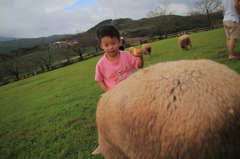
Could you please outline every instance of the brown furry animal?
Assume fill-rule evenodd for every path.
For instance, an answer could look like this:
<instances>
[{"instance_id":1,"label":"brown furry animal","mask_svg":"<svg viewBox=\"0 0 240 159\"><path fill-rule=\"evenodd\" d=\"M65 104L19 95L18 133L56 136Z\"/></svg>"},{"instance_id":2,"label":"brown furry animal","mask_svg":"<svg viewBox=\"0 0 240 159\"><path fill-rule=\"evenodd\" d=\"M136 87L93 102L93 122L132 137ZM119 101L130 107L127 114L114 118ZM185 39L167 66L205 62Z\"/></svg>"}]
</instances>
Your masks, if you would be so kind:
<instances>
[{"instance_id":1,"label":"brown furry animal","mask_svg":"<svg viewBox=\"0 0 240 159\"><path fill-rule=\"evenodd\" d=\"M189 45L191 50L192 48L192 44L189 36L187 35L181 35L183 36L179 37L178 42L180 46L182 49L183 50L187 50L187 46Z\"/></svg>"},{"instance_id":2,"label":"brown furry animal","mask_svg":"<svg viewBox=\"0 0 240 159\"><path fill-rule=\"evenodd\" d=\"M201 159L209 159L226 158L233 159L240 158L240 75L226 66L209 60L182 60L178 61L160 63L148 67L135 73L111 89L103 95L98 104L96 115L98 130L100 149L107 159Z\"/></svg>"},{"instance_id":3,"label":"brown furry animal","mask_svg":"<svg viewBox=\"0 0 240 159\"><path fill-rule=\"evenodd\" d=\"M133 54L134 54L134 50L135 48L134 47L130 47L129 50L130 53Z\"/></svg>"},{"instance_id":4,"label":"brown furry animal","mask_svg":"<svg viewBox=\"0 0 240 159\"><path fill-rule=\"evenodd\" d=\"M137 49L133 47L130 47L129 50L131 54L137 56L135 55L139 55L137 54L141 52L144 50L140 49Z\"/></svg>"},{"instance_id":5,"label":"brown furry animal","mask_svg":"<svg viewBox=\"0 0 240 159\"><path fill-rule=\"evenodd\" d=\"M149 59L151 56L151 45L148 43L144 44L142 44L142 49L145 55L148 55Z\"/></svg>"}]
</instances>

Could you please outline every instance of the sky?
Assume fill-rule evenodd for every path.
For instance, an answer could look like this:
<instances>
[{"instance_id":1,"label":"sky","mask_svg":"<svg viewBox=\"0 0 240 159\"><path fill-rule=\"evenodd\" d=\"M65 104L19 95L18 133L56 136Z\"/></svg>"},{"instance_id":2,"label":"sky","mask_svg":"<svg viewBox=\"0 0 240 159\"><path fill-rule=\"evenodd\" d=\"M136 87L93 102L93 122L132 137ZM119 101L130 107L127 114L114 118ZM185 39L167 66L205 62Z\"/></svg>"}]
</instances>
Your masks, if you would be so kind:
<instances>
[{"instance_id":1,"label":"sky","mask_svg":"<svg viewBox=\"0 0 240 159\"><path fill-rule=\"evenodd\" d=\"M53 35L74 34L84 32L96 25L100 22L107 19L129 18L136 20L143 18L147 18L147 12L155 10L159 6L163 5L166 0L0 0L0 37L32 38L45 37ZM167 0L170 4L171 10L173 10L176 15L186 15L188 10L193 7L197 0Z\"/></svg>"}]
</instances>

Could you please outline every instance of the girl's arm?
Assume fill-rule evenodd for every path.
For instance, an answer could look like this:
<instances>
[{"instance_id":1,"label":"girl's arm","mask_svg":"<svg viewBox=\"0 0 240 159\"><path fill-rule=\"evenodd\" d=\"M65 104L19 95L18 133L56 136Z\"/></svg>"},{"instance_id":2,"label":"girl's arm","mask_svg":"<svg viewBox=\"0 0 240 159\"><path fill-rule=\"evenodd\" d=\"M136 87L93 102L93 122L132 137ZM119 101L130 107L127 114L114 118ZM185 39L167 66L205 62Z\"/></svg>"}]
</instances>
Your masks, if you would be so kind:
<instances>
[{"instance_id":1,"label":"girl's arm","mask_svg":"<svg viewBox=\"0 0 240 159\"><path fill-rule=\"evenodd\" d=\"M138 66L140 68L142 68L144 65L144 61L143 56L137 56L139 57Z\"/></svg>"},{"instance_id":2,"label":"girl's arm","mask_svg":"<svg viewBox=\"0 0 240 159\"><path fill-rule=\"evenodd\" d=\"M104 92L107 92L110 88L106 85L104 81L98 81L98 83Z\"/></svg>"}]
</instances>

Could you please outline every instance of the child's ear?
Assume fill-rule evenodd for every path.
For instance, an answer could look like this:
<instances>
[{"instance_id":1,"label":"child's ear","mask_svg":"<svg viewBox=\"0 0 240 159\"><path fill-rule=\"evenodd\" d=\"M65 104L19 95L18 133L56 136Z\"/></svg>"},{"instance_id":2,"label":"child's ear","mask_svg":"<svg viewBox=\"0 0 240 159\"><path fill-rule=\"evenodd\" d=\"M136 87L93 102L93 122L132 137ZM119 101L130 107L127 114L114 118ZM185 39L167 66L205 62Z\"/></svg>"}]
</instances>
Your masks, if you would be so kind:
<instances>
[{"instance_id":1,"label":"child's ear","mask_svg":"<svg viewBox=\"0 0 240 159\"><path fill-rule=\"evenodd\" d=\"M99 45L101 49L103 49L102 45L101 44Z\"/></svg>"}]
</instances>

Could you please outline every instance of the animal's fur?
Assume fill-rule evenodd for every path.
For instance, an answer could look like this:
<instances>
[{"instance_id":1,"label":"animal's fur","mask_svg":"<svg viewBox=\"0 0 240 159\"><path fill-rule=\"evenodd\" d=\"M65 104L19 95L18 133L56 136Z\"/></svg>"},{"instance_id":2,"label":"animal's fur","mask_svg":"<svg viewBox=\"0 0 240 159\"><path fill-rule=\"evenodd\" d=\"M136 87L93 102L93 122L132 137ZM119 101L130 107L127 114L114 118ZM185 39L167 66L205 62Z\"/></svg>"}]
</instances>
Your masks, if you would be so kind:
<instances>
[{"instance_id":1,"label":"animal's fur","mask_svg":"<svg viewBox=\"0 0 240 159\"><path fill-rule=\"evenodd\" d=\"M192 44L189 36L187 35L181 35L183 36L179 37L178 42L180 46L182 49L183 50L187 50L187 46L189 45L191 50L192 48Z\"/></svg>"},{"instance_id":2,"label":"animal's fur","mask_svg":"<svg viewBox=\"0 0 240 159\"><path fill-rule=\"evenodd\" d=\"M143 51L142 49L137 49L133 47L130 47L129 50L132 55L136 56L141 53L142 55Z\"/></svg>"},{"instance_id":3,"label":"animal's fur","mask_svg":"<svg viewBox=\"0 0 240 159\"><path fill-rule=\"evenodd\" d=\"M151 56L151 45L148 43L144 44L142 44L142 49L145 55L148 55L149 59Z\"/></svg>"},{"instance_id":4,"label":"animal's fur","mask_svg":"<svg viewBox=\"0 0 240 159\"><path fill-rule=\"evenodd\" d=\"M240 158L240 75L226 66L209 60L182 60L179 61L160 63L148 67L135 73L105 93L100 100L97 108L96 117L98 128L99 142L103 155L108 159L166 159L197 159L236 158Z\"/></svg>"},{"instance_id":5,"label":"animal's fur","mask_svg":"<svg viewBox=\"0 0 240 159\"><path fill-rule=\"evenodd\" d=\"M134 50L135 48L134 47L130 47L129 50L129 52L133 55L134 54Z\"/></svg>"}]
</instances>

